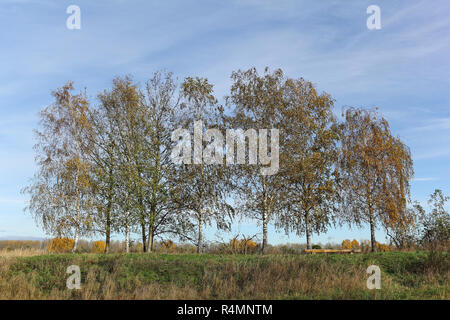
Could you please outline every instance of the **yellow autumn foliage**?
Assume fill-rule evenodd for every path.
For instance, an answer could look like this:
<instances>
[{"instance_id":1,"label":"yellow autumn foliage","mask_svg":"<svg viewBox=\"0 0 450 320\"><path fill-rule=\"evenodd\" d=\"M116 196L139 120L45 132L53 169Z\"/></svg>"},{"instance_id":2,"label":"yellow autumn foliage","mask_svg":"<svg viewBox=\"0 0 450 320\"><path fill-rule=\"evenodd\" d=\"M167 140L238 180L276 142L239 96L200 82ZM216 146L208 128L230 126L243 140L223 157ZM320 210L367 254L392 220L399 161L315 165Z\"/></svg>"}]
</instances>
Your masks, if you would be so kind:
<instances>
[{"instance_id":1,"label":"yellow autumn foliage","mask_svg":"<svg viewBox=\"0 0 450 320\"><path fill-rule=\"evenodd\" d=\"M173 241L169 240L165 241L161 244L161 250L165 252L172 253L174 253L176 249L176 245Z\"/></svg>"},{"instance_id":2,"label":"yellow autumn foliage","mask_svg":"<svg viewBox=\"0 0 450 320\"><path fill-rule=\"evenodd\" d=\"M49 243L47 247L48 252L53 253L64 253L71 252L72 249L74 245L74 239L66 238L53 238Z\"/></svg>"},{"instance_id":3,"label":"yellow autumn foliage","mask_svg":"<svg viewBox=\"0 0 450 320\"><path fill-rule=\"evenodd\" d=\"M351 242L349 239L345 239L342 243L341 245L342 249L350 249L354 250L359 249L359 244L357 240L355 239L354 238Z\"/></svg>"},{"instance_id":4,"label":"yellow autumn foliage","mask_svg":"<svg viewBox=\"0 0 450 320\"><path fill-rule=\"evenodd\" d=\"M390 251L389 247L385 244L384 244L377 242L376 241L376 245L377 251L382 252L388 252Z\"/></svg>"},{"instance_id":5,"label":"yellow autumn foliage","mask_svg":"<svg viewBox=\"0 0 450 320\"><path fill-rule=\"evenodd\" d=\"M233 252L243 254L253 252L257 246L257 243L252 240L248 239L243 239L239 240L235 238L231 240L230 241L230 248L231 248Z\"/></svg>"},{"instance_id":6,"label":"yellow autumn foliage","mask_svg":"<svg viewBox=\"0 0 450 320\"><path fill-rule=\"evenodd\" d=\"M92 251L94 253L104 253L106 248L106 243L103 241L96 241L93 246Z\"/></svg>"},{"instance_id":7,"label":"yellow autumn foliage","mask_svg":"<svg viewBox=\"0 0 450 320\"><path fill-rule=\"evenodd\" d=\"M350 240L348 239L344 239L346 240L343 240L341 245L342 249L352 249L352 244Z\"/></svg>"}]
</instances>

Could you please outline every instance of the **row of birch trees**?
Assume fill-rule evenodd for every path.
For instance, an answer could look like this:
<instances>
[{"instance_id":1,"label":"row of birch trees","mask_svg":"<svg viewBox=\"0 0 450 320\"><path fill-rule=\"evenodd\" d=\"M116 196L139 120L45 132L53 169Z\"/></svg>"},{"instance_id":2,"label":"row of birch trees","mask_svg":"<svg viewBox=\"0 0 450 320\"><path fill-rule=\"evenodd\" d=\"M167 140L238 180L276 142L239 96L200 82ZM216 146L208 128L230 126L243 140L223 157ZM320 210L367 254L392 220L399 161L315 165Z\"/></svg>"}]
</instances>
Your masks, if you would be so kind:
<instances>
[{"instance_id":1,"label":"row of birch trees","mask_svg":"<svg viewBox=\"0 0 450 320\"><path fill-rule=\"evenodd\" d=\"M140 234L144 252L152 251L155 238L160 237L190 241L196 245L199 254L204 249L204 227L215 225L220 230L230 231L233 219L244 216L253 219L261 229L261 248L263 253L268 246L268 228L270 224L283 231L306 237L307 247L311 249L311 235L324 232L336 225L370 225L372 251L376 250L375 229L396 230L409 227L414 222L414 210L408 210L409 183L413 175L413 165L408 147L391 133L388 122L375 110L348 107L339 119L334 113L334 100L328 93L320 93L312 83L302 78L297 79L286 77L282 71L265 69L263 75L252 69L232 73L230 91L220 104L214 93L213 85L205 78L189 77L179 83L170 72L156 72L145 84L138 84L130 76L114 78L111 88L90 99L86 92L75 92L72 81L53 92L54 103L42 110L35 145L37 172L23 192L30 196L28 209L46 232L59 237L68 236L75 238L73 251L77 251L78 239L101 234L105 239L107 253L113 233L125 236L128 252L131 234ZM260 170L264 163L250 164L248 151L243 164L208 164L204 162L191 164L174 164L171 155L178 142L172 140L172 133L179 128L192 129L195 121L202 121L203 128L232 129L279 129L279 169L276 174L262 175ZM204 139L202 148L207 149L212 140Z\"/></svg>"}]
</instances>

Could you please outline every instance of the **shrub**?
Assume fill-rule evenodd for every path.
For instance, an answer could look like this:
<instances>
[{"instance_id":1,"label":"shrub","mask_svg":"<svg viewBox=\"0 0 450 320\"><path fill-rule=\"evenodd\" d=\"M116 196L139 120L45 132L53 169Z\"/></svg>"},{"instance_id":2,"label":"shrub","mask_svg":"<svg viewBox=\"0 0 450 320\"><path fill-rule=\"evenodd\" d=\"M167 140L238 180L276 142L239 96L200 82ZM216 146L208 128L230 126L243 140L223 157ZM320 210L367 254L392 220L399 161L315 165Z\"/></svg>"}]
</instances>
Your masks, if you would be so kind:
<instances>
[{"instance_id":1,"label":"shrub","mask_svg":"<svg viewBox=\"0 0 450 320\"><path fill-rule=\"evenodd\" d=\"M245 253L251 253L255 251L257 247L257 243L250 239L244 239L240 240L240 247L241 253L247 254Z\"/></svg>"},{"instance_id":2,"label":"shrub","mask_svg":"<svg viewBox=\"0 0 450 320\"><path fill-rule=\"evenodd\" d=\"M371 242L368 240L361 240L360 247L360 248L363 253L367 253L371 251Z\"/></svg>"},{"instance_id":3,"label":"shrub","mask_svg":"<svg viewBox=\"0 0 450 320\"><path fill-rule=\"evenodd\" d=\"M177 251L180 253L195 253L196 251L196 247L194 245L190 244L182 244L177 247Z\"/></svg>"},{"instance_id":4,"label":"shrub","mask_svg":"<svg viewBox=\"0 0 450 320\"><path fill-rule=\"evenodd\" d=\"M162 242L161 246L161 250L165 252L171 253L175 253L176 249L176 245L173 241L169 240Z\"/></svg>"},{"instance_id":5,"label":"shrub","mask_svg":"<svg viewBox=\"0 0 450 320\"><path fill-rule=\"evenodd\" d=\"M390 251L389 247L385 244L381 244L383 243L376 242L376 247L377 251L382 252L388 252Z\"/></svg>"},{"instance_id":6,"label":"shrub","mask_svg":"<svg viewBox=\"0 0 450 320\"><path fill-rule=\"evenodd\" d=\"M312 249L322 249L320 245L312 245Z\"/></svg>"},{"instance_id":7,"label":"shrub","mask_svg":"<svg viewBox=\"0 0 450 320\"><path fill-rule=\"evenodd\" d=\"M104 253L106 248L106 243L103 241L96 241L93 246L92 251L94 253Z\"/></svg>"},{"instance_id":8,"label":"shrub","mask_svg":"<svg viewBox=\"0 0 450 320\"><path fill-rule=\"evenodd\" d=\"M72 249L74 245L74 239L64 238L53 238L49 243L47 247L48 252L53 253L64 253L71 252Z\"/></svg>"},{"instance_id":9,"label":"shrub","mask_svg":"<svg viewBox=\"0 0 450 320\"><path fill-rule=\"evenodd\" d=\"M294 254L296 253L295 249L290 247L291 246L285 245L281 245L283 246L278 247L281 254Z\"/></svg>"},{"instance_id":10,"label":"shrub","mask_svg":"<svg viewBox=\"0 0 450 320\"><path fill-rule=\"evenodd\" d=\"M428 202L432 207L432 211L421 219L423 227L421 243L430 250L441 250L447 248L450 242L450 214L448 210L446 210L446 202L450 200L450 196L445 196L441 190L437 189L430 197Z\"/></svg>"},{"instance_id":11,"label":"shrub","mask_svg":"<svg viewBox=\"0 0 450 320\"><path fill-rule=\"evenodd\" d=\"M346 239L347 240L343 240L342 245L341 244L342 249L352 249L352 244L350 240Z\"/></svg>"},{"instance_id":12,"label":"shrub","mask_svg":"<svg viewBox=\"0 0 450 320\"><path fill-rule=\"evenodd\" d=\"M243 239L239 240L235 238L234 238L230 240L229 247L232 253L244 254L256 252L258 245L257 243L250 239Z\"/></svg>"}]
</instances>

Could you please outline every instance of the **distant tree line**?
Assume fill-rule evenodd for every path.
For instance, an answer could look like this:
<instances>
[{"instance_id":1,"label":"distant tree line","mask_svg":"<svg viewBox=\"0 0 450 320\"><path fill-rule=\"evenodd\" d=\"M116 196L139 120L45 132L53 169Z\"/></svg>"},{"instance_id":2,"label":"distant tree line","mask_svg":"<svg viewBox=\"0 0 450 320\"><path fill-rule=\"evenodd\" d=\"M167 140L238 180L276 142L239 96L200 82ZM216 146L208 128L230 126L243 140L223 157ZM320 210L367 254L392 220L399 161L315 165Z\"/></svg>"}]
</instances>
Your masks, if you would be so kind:
<instances>
[{"instance_id":1,"label":"distant tree line","mask_svg":"<svg viewBox=\"0 0 450 320\"><path fill-rule=\"evenodd\" d=\"M328 231L330 227L344 224L360 226L367 223L370 227L372 252L376 250L375 229L382 226L397 241L405 241L401 235L407 234L422 213L418 205L408 206L413 167L410 151L402 141L391 133L388 122L375 110L352 108L344 109L342 121L333 114L334 100L328 93L320 93L310 81L286 77L281 70L270 71L267 67L262 75L254 69L232 72L230 90L222 105L215 96L212 84L205 78L189 77L178 83L171 73L157 72L143 85L139 85L130 76L114 78L111 88L98 93L96 101L90 101L86 92L75 93L72 81L53 92L54 103L40 112L40 126L36 132L36 160L38 169L30 184L22 191L30 196L28 209L45 232L60 237L71 236L74 240L73 251L77 250L80 237L102 234L105 240L105 252L109 251L112 233L124 234L128 253L131 233L140 233L143 252L152 251L157 236L194 242L198 253L203 252L204 228L213 224L220 230L230 231L232 221L240 215L254 219L262 228L262 253L268 245L268 225L272 224L278 229L306 236L307 248L311 248L311 235ZM179 128L192 129L194 122L201 120L204 128L231 129L279 129L279 171L272 175L260 175L261 161L251 165L248 152L244 164L231 165L224 160L222 164L174 164L170 155L179 142L172 139L172 133ZM204 139L202 148L207 148L212 140ZM434 200L441 201L443 196L437 193Z\"/></svg>"}]
</instances>

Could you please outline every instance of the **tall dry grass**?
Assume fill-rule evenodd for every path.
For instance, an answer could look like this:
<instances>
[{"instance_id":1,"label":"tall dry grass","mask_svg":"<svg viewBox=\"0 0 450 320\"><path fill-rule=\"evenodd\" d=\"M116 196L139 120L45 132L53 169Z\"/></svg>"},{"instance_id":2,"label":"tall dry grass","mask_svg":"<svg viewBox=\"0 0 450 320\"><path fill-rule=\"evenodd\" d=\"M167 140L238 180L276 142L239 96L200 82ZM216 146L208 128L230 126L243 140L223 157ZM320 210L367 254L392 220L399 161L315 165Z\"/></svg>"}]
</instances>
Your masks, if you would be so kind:
<instances>
[{"instance_id":1,"label":"tall dry grass","mask_svg":"<svg viewBox=\"0 0 450 320\"><path fill-rule=\"evenodd\" d=\"M373 255L345 256L339 257L286 255L265 257L222 256L202 257L191 255L170 255L148 254L116 255L55 255L43 257L23 258L27 253L23 252L10 257L0 257L0 299L137 299L311 299L449 299L449 265L448 256L416 256L412 254L379 254L374 261ZM69 290L64 286L68 275L64 272L69 264L79 264L82 271L82 290ZM365 270L369 264L379 264L382 268L382 290L368 290L366 286L367 275Z\"/></svg>"},{"instance_id":2,"label":"tall dry grass","mask_svg":"<svg viewBox=\"0 0 450 320\"><path fill-rule=\"evenodd\" d=\"M5 250L7 249L0 250L0 258L5 258L24 257L33 256L46 254L46 250L42 249L30 248L19 248L21 249L9 250Z\"/></svg>"}]
</instances>

